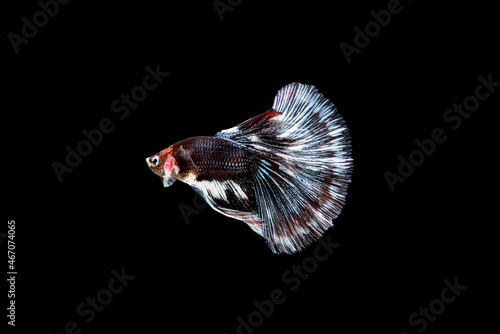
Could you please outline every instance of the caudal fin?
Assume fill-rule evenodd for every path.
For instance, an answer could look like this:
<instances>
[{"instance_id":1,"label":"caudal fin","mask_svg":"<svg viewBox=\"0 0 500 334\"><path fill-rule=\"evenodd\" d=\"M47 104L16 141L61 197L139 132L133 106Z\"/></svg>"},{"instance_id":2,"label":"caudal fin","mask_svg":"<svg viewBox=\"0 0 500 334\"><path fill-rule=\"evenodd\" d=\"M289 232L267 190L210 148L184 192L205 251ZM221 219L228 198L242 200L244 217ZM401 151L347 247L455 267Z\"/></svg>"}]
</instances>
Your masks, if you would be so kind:
<instances>
[{"instance_id":1,"label":"caudal fin","mask_svg":"<svg viewBox=\"0 0 500 334\"><path fill-rule=\"evenodd\" d=\"M282 88L276 95L272 109L232 128L220 132L215 136L235 141L260 157L259 161L251 178L259 217L263 220L260 229L270 248L276 253L295 253L317 239L333 224L332 220L336 218L342 210L351 176L353 165L349 132L343 119L332 102L319 93L314 86L292 83Z\"/></svg>"}]
</instances>

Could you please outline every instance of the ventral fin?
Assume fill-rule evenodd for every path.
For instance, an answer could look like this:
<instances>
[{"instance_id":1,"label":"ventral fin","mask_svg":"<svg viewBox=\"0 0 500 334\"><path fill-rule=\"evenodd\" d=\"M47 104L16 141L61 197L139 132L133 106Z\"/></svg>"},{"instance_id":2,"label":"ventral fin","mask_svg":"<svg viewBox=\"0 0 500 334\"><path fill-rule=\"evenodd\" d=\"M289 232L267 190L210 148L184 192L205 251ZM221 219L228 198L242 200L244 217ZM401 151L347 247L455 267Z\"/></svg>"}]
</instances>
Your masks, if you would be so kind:
<instances>
[{"instance_id":1,"label":"ventral fin","mask_svg":"<svg viewBox=\"0 0 500 334\"><path fill-rule=\"evenodd\" d=\"M254 196L250 181L246 177L227 178L213 173L210 177L202 181L198 181L190 184L194 190L198 192L214 210L231 218L243 221L252 228L252 230L262 236L262 231L261 226L263 222L256 212L256 206L253 200Z\"/></svg>"}]
</instances>

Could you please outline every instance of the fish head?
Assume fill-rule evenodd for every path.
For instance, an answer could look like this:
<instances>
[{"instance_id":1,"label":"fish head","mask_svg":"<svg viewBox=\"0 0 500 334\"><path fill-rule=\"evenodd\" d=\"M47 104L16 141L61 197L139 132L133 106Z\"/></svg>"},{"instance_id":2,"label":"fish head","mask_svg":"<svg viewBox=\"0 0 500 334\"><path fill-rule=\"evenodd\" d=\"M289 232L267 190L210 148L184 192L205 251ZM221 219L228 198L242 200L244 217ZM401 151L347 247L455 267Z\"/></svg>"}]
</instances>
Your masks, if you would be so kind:
<instances>
[{"instance_id":1,"label":"fish head","mask_svg":"<svg viewBox=\"0 0 500 334\"><path fill-rule=\"evenodd\" d=\"M163 181L164 187L170 186L177 178L179 169L177 165L176 160L174 157L173 146L171 146L166 149L161 151L158 153L146 158L146 162L152 172L161 177Z\"/></svg>"}]
</instances>

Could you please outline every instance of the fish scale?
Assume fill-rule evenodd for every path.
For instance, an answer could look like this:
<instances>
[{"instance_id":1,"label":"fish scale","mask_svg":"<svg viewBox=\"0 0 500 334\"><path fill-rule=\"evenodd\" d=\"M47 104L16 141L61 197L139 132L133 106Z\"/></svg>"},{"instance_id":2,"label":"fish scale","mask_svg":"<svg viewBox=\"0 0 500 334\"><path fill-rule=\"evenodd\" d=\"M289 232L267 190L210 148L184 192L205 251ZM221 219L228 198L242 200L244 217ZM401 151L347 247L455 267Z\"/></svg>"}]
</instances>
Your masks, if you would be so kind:
<instances>
[{"instance_id":1,"label":"fish scale","mask_svg":"<svg viewBox=\"0 0 500 334\"><path fill-rule=\"evenodd\" d=\"M188 167L194 174L203 173L215 173L238 172L244 172L250 169L255 156L243 148L238 144L228 140L212 137L196 137L187 139L178 143L178 146L182 148L186 155L186 160L190 163Z\"/></svg>"}]
</instances>

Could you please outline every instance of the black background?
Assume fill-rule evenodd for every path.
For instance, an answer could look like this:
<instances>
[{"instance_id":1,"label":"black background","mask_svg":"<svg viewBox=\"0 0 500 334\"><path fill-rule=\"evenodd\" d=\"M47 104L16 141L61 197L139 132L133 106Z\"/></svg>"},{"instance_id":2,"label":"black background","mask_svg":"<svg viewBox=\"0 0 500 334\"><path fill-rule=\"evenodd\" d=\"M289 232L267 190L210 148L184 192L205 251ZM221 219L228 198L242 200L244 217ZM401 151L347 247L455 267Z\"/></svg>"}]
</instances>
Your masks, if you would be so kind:
<instances>
[{"instance_id":1,"label":"black background","mask_svg":"<svg viewBox=\"0 0 500 334\"><path fill-rule=\"evenodd\" d=\"M4 40L3 157L5 188L4 220L16 220L17 311L16 330L20 332L59 333L69 321L75 321L83 333L156 332L209 333L236 333L237 320L255 310L252 301L268 299L272 289L283 289L287 299L254 333L310 333L415 332L407 317L440 296L445 279L469 286L424 332L428 333L453 333L464 328L483 333L497 312L488 303L494 301L493 259L496 194L495 176L497 147L493 145L497 125L491 119L498 111L498 90L455 130L443 121L443 112L474 92L480 75L499 81L498 24L492 5L450 2L438 6L432 1L402 1L403 10L348 64L339 46L342 41L353 45L354 29L374 19L369 12L387 8L387 1L349 2L245 1L219 17L211 2L121 2L111 3L73 1L59 7L59 13L15 54L7 36ZM336 104L351 130L355 170L344 210L326 235L342 246L293 292L282 279L283 273L312 255L316 244L293 256L272 254L263 240L242 223L205 208L185 222L178 205L193 205L194 192L180 181L165 190L143 159L186 137L214 134L269 109L279 88L294 81L314 85ZM51 166L54 160L64 163L67 145L74 147L84 138L81 131L96 128L103 118L110 118L116 128L60 183ZM436 127L444 129L448 138L392 193L383 175L387 171L397 173L399 155L406 157L415 149L414 139L427 139ZM122 121L110 109L111 102L141 83L148 66L171 74ZM88 325L76 311L78 305L108 286L114 270L136 276ZM41 8L34 0L4 9L4 37L10 32L20 34L23 16L30 17ZM6 285L2 305L7 306Z\"/></svg>"}]
</instances>

